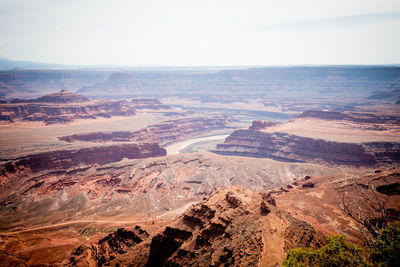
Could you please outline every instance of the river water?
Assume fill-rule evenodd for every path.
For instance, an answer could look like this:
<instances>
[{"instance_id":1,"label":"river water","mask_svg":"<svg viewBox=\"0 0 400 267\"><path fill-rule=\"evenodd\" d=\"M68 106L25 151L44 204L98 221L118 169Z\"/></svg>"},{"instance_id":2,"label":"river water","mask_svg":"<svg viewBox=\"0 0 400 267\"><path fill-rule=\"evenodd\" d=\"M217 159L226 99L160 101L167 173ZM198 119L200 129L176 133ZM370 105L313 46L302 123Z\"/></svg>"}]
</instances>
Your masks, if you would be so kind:
<instances>
[{"instance_id":1,"label":"river water","mask_svg":"<svg viewBox=\"0 0 400 267\"><path fill-rule=\"evenodd\" d=\"M222 140L229 136L229 135L225 134L227 135L218 135L205 137L195 138L176 143L173 144L166 147L167 153L167 155L172 155L180 153L180 151L181 151L190 145L200 142L209 141Z\"/></svg>"}]
</instances>

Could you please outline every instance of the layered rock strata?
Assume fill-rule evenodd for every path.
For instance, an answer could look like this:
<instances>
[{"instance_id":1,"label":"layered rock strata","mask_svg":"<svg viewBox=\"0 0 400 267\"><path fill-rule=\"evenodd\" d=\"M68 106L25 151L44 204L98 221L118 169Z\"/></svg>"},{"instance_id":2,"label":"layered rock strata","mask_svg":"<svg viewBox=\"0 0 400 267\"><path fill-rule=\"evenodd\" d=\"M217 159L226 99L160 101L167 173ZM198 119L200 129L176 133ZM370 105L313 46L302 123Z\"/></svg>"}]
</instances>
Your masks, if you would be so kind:
<instances>
[{"instance_id":1,"label":"layered rock strata","mask_svg":"<svg viewBox=\"0 0 400 267\"><path fill-rule=\"evenodd\" d=\"M119 131L115 132L97 132L82 134L77 134L58 138L65 142L84 141L96 142L115 141L149 142L157 142L162 145L166 145L211 131L229 128L232 121L232 117L222 116L218 116L209 118L201 117L166 121L158 124L152 125L138 131L128 132Z\"/></svg>"},{"instance_id":2,"label":"layered rock strata","mask_svg":"<svg viewBox=\"0 0 400 267\"><path fill-rule=\"evenodd\" d=\"M327 141L320 139L315 139L284 133L276 132L270 133L254 130L238 130L233 132L230 136L226 138L224 144L218 144L214 152L218 154L271 158L276 160L294 162L304 162L319 163L331 165L345 165L359 167L372 167L400 162L400 143L384 142L354 143L344 143Z\"/></svg>"},{"instance_id":3,"label":"layered rock strata","mask_svg":"<svg viewBox=\"0 0 400 267\"><path fill-rule=\"evenodd\" d=\"M132 103L135 107L137 109L156 109L154 110L161 109L169 109L170 107L166 105L164 105L157 99L146 98L142 99L133 99L129 102Z\"/></svg>"},{"instance_id":4,"label":"layered rock strata","mask_svg":"<svg viewBox=\"0 0 400 267\"><path fill-rule=\"evenodd\" d=\"M85 96L73 93L66 90L62 90L58 93L51 94L34 99L26 100L17 99L13 99L10 103L14 103L12 104L19 103L69 103L84 102L89 101L89 98L85 97Z\"/></svg>"},{"instance_id":5,"label":"layered rock strata","mask_svg":"<svg viewBox=\"0 0 400 267\"><path fill-rule=\"evenodd\" d=\"M363 112L342 112L328 111L312 110L307 110L293 118L314 118L326 120L341 120L353 122L358 123L368 123L389 124L400 124L400 116L386 115L379 114L379 115Z\"/></svg>"},{"instance_id":6,"label":"layered rock strata","mask_svg":"<svg viewBox=\"0 0 400 267\"><path fill-rule=\"evenodd\" d=\"M47 95L36 99L28 100L21 100L15 99L10 103L0 104L0 120L13 121L17 120L38 121L42 121L47 124L60 123L68 123L78 119L95 119L99 117L109 118L113 116L131 116L136 114L135 109L151 109L155 110L162 109L168 109L169 107L162 104L158 99L134 99L130 101L122 100L109 101L105 100L97 100L90 101L85 96L79 95L64 90L59 93Z\"/></svg>"},{"instance_id":7,"label":"layered rock strata","mask_svg":"<svg viewBox=\"0 0 400 267\"><path fill-rule=\"evenodd\" d=\"M156 143L144 143L142 144L127 144L107 146L98 147L84 148L77 150L62 150L39 153L15 159L4 163L0 171L3 175L8 173L12 173L16 172L20 169L29 170L32 172L37 172L45 170L56 170L61 169L63 170L81 165L105 164L120 161L124 158L132 159L165 156L167 151Z\"/></svg>"},{"instance_id":8,"label":"layered rock strata","mask_svg":"<svg viewBox=\"0 0 400 267\"><path fill-rule=\"evenodd\" d=\"M142 220L168 213L164 218L172 216L186 205L199 201L219 189L239 184L248 189L259 191L263 191L284 185L305 176L329 174L335 171L321 166L288 163L282 164L266 159L255 159L245 158L232 161L230 157L223 157L211 154L204 155L192 154L175 155L170 157L150 158L138 160L126 160L105 165L99 165L108 161L118 161L123 157L157 156L159 151L163 156L166 152L155 145L156 150L142 151L146 146L138 146L141 150L138 154L132 155L136 149L135 145L127 146L123 145L80 151L70 151L64 154L58 152L35 155L9 162L2 166L0 189L0 227L13 228L23 225L32 225L61 222L68 220L79 214L80 219L87 219L112 216L113 220L126 220L133 217ZM70 168L74 164L80 164Z\"/></svg>"},{"instance_id":9,"label":"layered rock strata","mask_svg":"<svg viewBox=\"0 0 400 267\"><path fill-rule=\"evenodd\" d=\"M14 121L20 119L30 121L41 121L48 125L48 124L61 123L68 123L78 119L95 119L98 117L110 118L112 116L130 116L135 115L135 109L125 101L104 101L102 102L94 103L86 105L65 105L43 104L8 104L0 105L0 120Z\"/></svg>"},{"instance_id":10,"label":"layered rock strata","mask_svg":"<svg viewBox=\"0 0 400 267\"><path fill-rule=\"evenodd\" d=\"M252 124L249 128L249 130L256 130L265 129L265 128L274 126L278 123L267 121L256 120L252 122Z\"/></svg>"}]
</instances>

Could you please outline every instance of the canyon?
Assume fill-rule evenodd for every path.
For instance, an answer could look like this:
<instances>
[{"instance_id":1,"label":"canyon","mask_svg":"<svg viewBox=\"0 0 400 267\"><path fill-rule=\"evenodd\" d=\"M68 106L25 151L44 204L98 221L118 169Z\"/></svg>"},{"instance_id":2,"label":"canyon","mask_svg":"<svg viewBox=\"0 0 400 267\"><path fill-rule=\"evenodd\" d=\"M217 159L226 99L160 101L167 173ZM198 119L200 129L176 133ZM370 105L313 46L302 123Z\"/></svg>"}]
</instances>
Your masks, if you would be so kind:
<instances>
[{"instance_id":1,"label":"canyon","mask_svg":"<svg viewBox=\"0 0 400 267\"><path fill-rule=\"evenodd\" d=\"M198 97L205 96L224 96L226 91L234 95L249 95L258 96L267 94L277 96L292 95L293 98L306 98L318 96L348 98L368 97L379 93L386 92L384 99L397 100L398 93L395 89L399 87L398 79L400 75L399 68L390 66L372 67L356 66L351 67L331 66L321 66L299 67L268 67L228 69L209 69L205 68L193 69L140 69L122 70L116 69L72 70L24 70L18 69L0 72L0 95L8 97L12 96L41 95L45 92L68 89L87 96L107 96L118 95L122 96L135 95L190 95ZM209 101L211 97L205 97Z\"/></svg>"},{"instance_id":2,"label":"canyon","mask_svg":"<svg viewBox=\"0 0 400 267\"><path fill-rule=\"evenodd\" d=\"M379 116L364 113L350 114L336 112L314 111L305 111L294 119L288 122L280 124L269 122L254 121L248 129L235 130L230 136L226 138L224 144L218 144L214 152L220 154L271 158L282 161L297 162L305 162L335 166L367 167L371 168L386 167L398 162L400 158L399 121L399 116ZM317 129L311 125L317 125L320 120L346 121L347 132L340 133L342 142L325 140L325 131L332 138L335 134L328 125L325 129L319 124L321 128ZM351 128L365 128L368 133L375 132L367 137L371 138L375 135L382 140L370 140L374 142L360 142L360 136L354 136L357 141L342 139L352 135ZM297 120L311 117L319 120L309 122L312 136L308 135L302 136L302 130L296 127L290 128L291 124L298 124ZM387 126L392 132L386 137L383 133ZM349 121L356 124L349 125Z\"/></svg>"},{"instance_id":3,"label":"canyon","mask_svg":"<svg viewBox=\"0 0 400 267\"><path fill-rule=\"evenodd\" d=\"M203 266L230 265L244 266L257 265L262 262L270 266L280 264L285 251L296 246L318 246L324 243L324 236L309 225L286 214L282 214L261 195L237 186L230 189L222 190L203 201L193 206L177 219L170 224L162 231L152 236L140 227L136 226L132 231L119 229L114 235L110 235L91 246L81 246L72 253L71 261L78 263L87 262L100 262L110 264L122 263L144 266L160 266L198 264ZM119 251L111 246L117 239L119 243L132 244L125 246L117 246L123 250ZM131 235L121 238L121 233L125 232ZM135 233L142 231L141 235ZM285 241L281 242L283 235ZM106 254L104 247L108 248Z\"/></svg>"},{"instance_id":4,"label":"canyon","mask_svg":"<svg viewBox=\"0 0 400 267\"><path fill-rule=\"evenodd\" d=\"M103 142L108 141L117 142L122 141L139 142L157 142L164 146L176 142L217 130L225 129L230 129L234 118L227 116L214 116L212 117L195 117L186 119L168 120L159 124L151 125L143 129L137 131L129 132L115 131L117 132L96 132L59 137L60 140L68 142L84 141L89 142Z\"/></svg>"},{"instance_id":5,"label":"canyon","mask_svg":"<svg viewBox=\"0 0 400 267\"><path fill-rule=\"evenodd\" d=\"M335 173L334 169L308 164L279 163L266 159L237 158L223 157L210 154L190 154L185 156L181 154L165 157L165 150L153 144L143 145L121 145L87 149L66 153L62 151L42 154L11 161L2 168L1 201L1 212L0 221L10 229L15 229L23 225L39 225L74 220L75 216L88 220L101 217L105 220L112 218L116 220L150 220L156 216L168 217L165 212L181 208L189 203L197 202L221 189L240 184L245 188L257 191L263 191L284 185L311 175L323 175ZM61 159L56 157L62 155ZM127 158L121 161L122 157Z\"/></svg>"},{"instance_id":6,"label":"canyon","mask_svg":"<svg viewBox=\"0 0 400 267\"><path fill-rule=\"evenodd\" d=\"M399 168L368 173L334 173L323 175L307 175L277 189L267 190L257 193L237 185L217 190L212 194L202 197L197 204L168 216L149 216L147 220L133 219L110 213L112 220L88 219L75 220L59 223L55 221L49 226L34 227L27 231L21 230L7 231L0 234L3 241L1 248L7 253L0 256L7 262L27 263L26 258L30 264L39 264L48 263L66 265L75 264L101 266L99 265L131 264L135 266L164 266L170 264L184 265L188 263L209 265L214 264L231 264L241 266L252 264L281 265L286 252L291 248L304 247L319 247L325 243L325 237L332 234L345 234L352 240L361 240L360 233L354 230L357 226L340 207L343 199L366 208L364 194L375 195L387 208L391 220L397 220L400 212L398 187L396 185L400 176ZM52 240L52 245L42 239L37 239L35 248L28 247L34 233L39 233L43 237ZM386 193L388 187L392 188L391 193ZM117 184L110 181L109 186ZM13 251L17 246L19 251Z\"/></svg>"},{"instance_id":7,"label":"canyon","mask_svg":"<svg viewBox=\"0 0 400 267\"><path fill-rule=\"evenodd\" d=\"M344 234L352 242L362 244L364 236L357 230L359 226L349 215L349 209L377 221L380 217L380 204L384 205L388 223L399 220L400 148L400 121L398 99L400 68L387 66L330 66L314 67L227 68L182 68L63 70L16 70L0 72L0 247L0 263L13 266L234 266L281 266L288 250L299 247L321 247L329 235Z\"/></svg>"}]
</instances>

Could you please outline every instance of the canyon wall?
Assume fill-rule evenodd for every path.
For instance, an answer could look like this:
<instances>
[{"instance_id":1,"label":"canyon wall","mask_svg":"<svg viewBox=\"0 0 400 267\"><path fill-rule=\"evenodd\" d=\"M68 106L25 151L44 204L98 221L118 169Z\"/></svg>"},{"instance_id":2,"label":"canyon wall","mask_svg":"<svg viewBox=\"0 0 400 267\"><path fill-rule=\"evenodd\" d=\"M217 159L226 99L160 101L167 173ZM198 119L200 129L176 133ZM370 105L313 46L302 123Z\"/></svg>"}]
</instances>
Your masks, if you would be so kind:
<instances>
[{"instance_id":1,"label":"canyon wall","mask_svg":"<svg viewBox=\"0 0 400 267\"><path fill-rule=\"evenodd\" d=\"M158 124L152 125L140 130L131 132L126 131L106 132L96 132L84 134L77 134L58 138L65 142L84 141L98 142L111 141L120 141L143 142L157 142L163 145L165 145L192 137L198 135L215 130L230 128L230 123L234 120L230 117L226 116L216 116L212 117L201 117L166 121Z\"/></svg>"},{"instance_id":2,"label":"canyon wall","mask_svg":"<svg viewBox=\"0 0 400 267\"><path fill-rule=\"evenodd\" d=\"M30 121L41 121L47 124L60 123L66 123L78 119L94 119L98 117L104 117L109 118L112 116L130 116L135 114L135 108L126 101L103 101L95 103L78 105L45 104L33 103L25 104L0 104L0 120L14 121L18 119Z\"/></svg>"},{"instance_id":3,"label":"canyon wall","mask_svg":"<svg viewBox=\"0 0 400 267\"><path fill-rule=\"evenodd\" d=\"M367 98L375 92L389 93L399 87L400 67L325 67L315 67L278 67L258 68L215 70L205 68L201 69L167 69L151 70L147 69L135 70L17 70L0 72L0 97L6 98L30 95L41 95L45 92L52 93L64 89L78 92L85 95L91 96L117 95L121 96L138 95L152 96L157 95L182 95L191 96L218 95L272 95L276 97L310 98L319 97L342 99L356 98L354 99ZM394 103L398 98L398 91L396 97L392 97Z\"/></svg>"},{"instance_id":4,"label":"canyon wall","mask_svg":"<svg viewBox=\"0 0 400 267\"><path fill-rule=\"evenodd\" d=\"M156 143L144 143L142 144L127 144L107 146L98 147L84 148L77 150L60 150L35 154L11 160L4 164L0 170L1 174L14 173L20 169L29 170L32 172L37 172L45 170L52 170L63 169L63 170L81 165L85 165L104 164L121 161L123 158L134 159L139 159L151 157L166 156L166 150L162 148Z\"/></svg>"},{"instance_id":5,"label":"canyon wall","mask_svg":"<svg viewBox=\"0 0 400 267\"><path fill-rule=\"evenodd\" d=\"M77 119L94 119L98 117L104 117L109 118L112 116L130 116L135 114L135 109L151 109L155 110L162 109L168 109L169 107L162 104L158 99L134 99L130 101L122 100L110 101L104 100L90 101L87 97L62 90L61 92L40 97L35 99L27 100L14 99L9 103L0 103L0 120L13 121L18 119L32 121L42 121L47 124L60 123L67 123Z\"/></svg>"},{"instance_id":6,"label":"canyon wall","mask_svg":"<svg viewBox=\"0 0 400 267\"><path fill-rule=\"evenodd\" d=\"M230 136L226 138L224 144L218 144L215 153L225 155L232 155L270 158L282 161L319 163L331 165L345 165L359 167L366 166L371 167L399 162L400 152L400 144L387 142L363 143L344 143L327 141L320 139L307 138L295 135L277 132L269 133L253 130L244 130L234 131Z\"/></svg>"},{"instance_id":7,"label":"canyon wall","mask_svg":"<svg viewBox=\"0 0 400 267\"><path fill-rule=\"evenodd\" d=\"M378 115L370 113L362 112L341 112L329 111L311 110L307 110L298 115L294 116L294 118L314 118L326 120L341 120L354 122L359 123L372 123L393 124L400 124L400 116L386 115L380 114Z\"/></svg>"}]
</instances>

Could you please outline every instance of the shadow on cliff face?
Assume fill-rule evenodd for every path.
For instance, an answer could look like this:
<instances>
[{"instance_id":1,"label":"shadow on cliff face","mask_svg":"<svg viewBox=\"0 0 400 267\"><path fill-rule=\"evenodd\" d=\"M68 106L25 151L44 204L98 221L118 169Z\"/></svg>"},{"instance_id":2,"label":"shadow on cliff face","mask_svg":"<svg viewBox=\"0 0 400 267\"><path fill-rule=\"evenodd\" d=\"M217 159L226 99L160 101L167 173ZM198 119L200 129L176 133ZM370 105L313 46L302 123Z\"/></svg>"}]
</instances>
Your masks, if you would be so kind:
<instances>
[{"instance_id":1,"label":"shadow on cliff face","mask_svg":"<svg viewBox=\"0 0 400 267\"><path fill-rule=\"evenodd\" d=\"M400 195L400 183L393 183L391 184L379 186L376 189L379 193L384 194L390 196L396 195Z\"/></svg>"}]
</instances>

